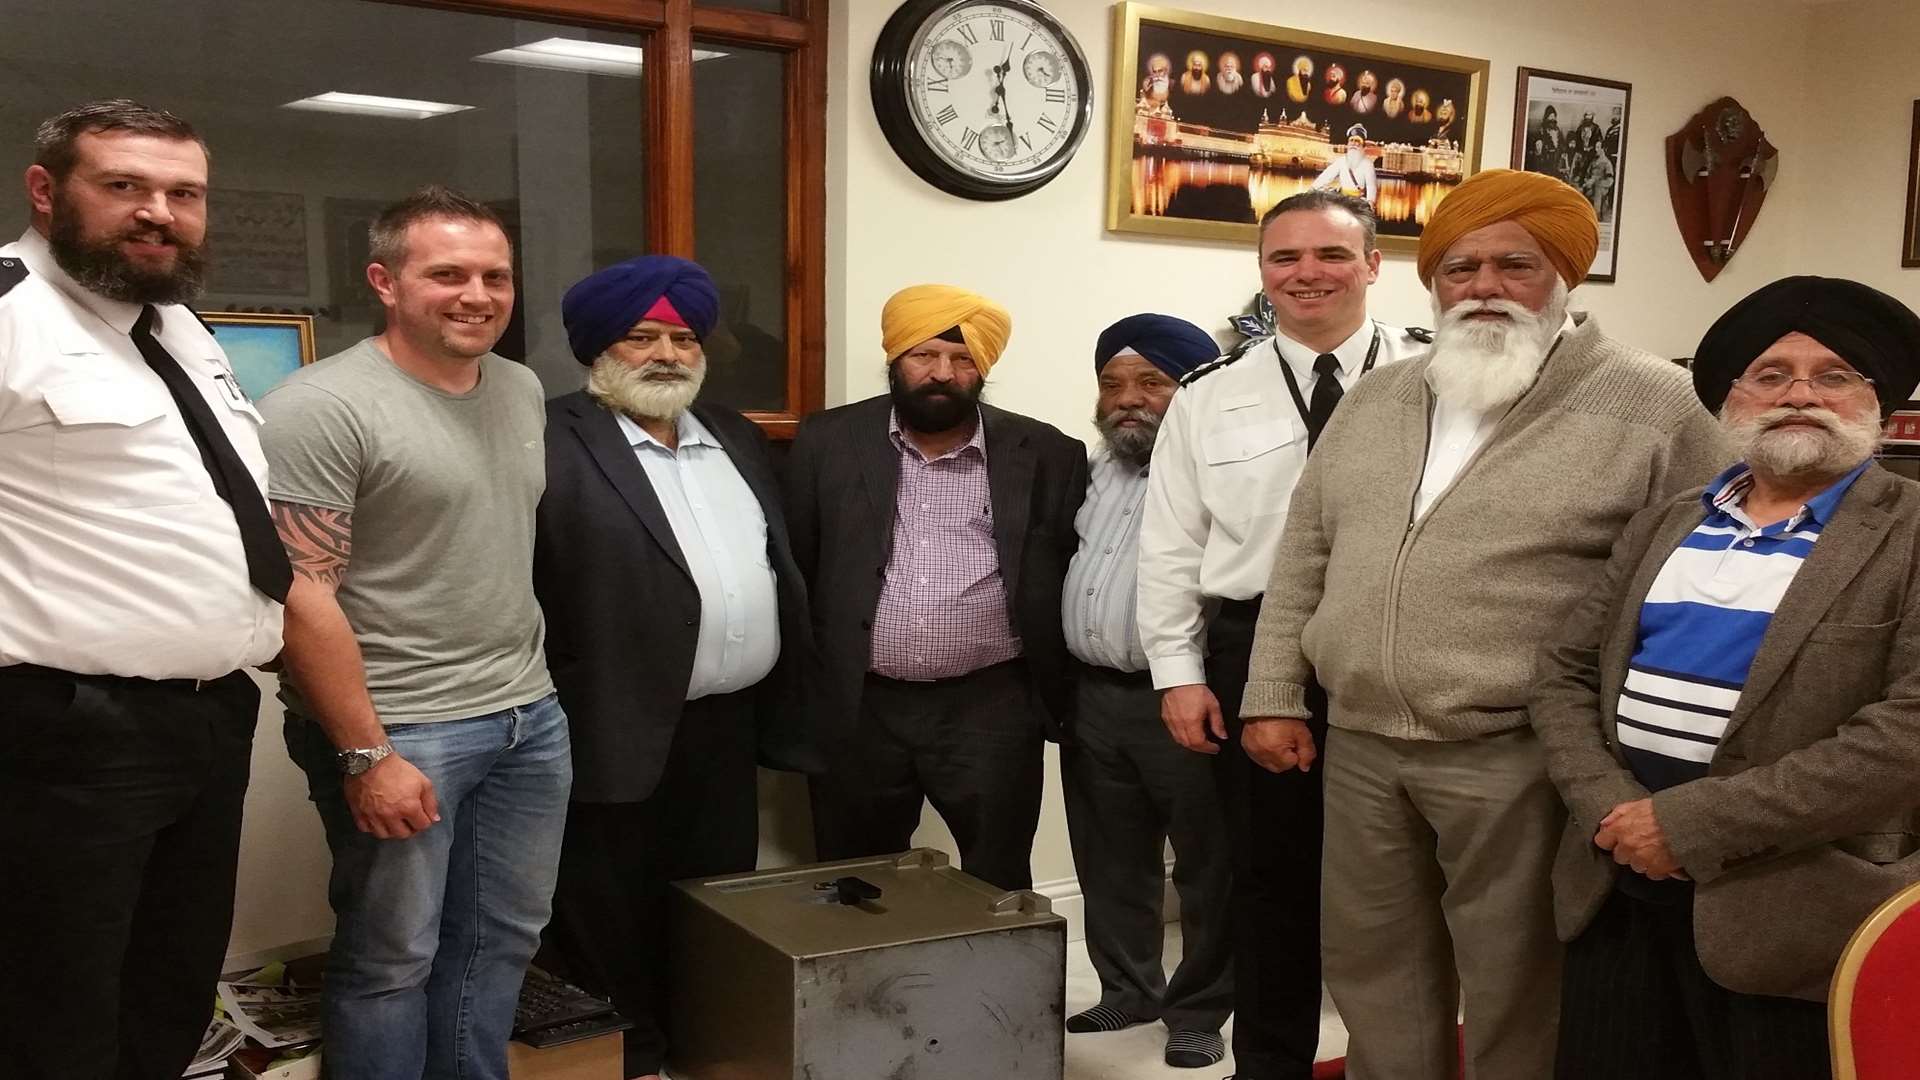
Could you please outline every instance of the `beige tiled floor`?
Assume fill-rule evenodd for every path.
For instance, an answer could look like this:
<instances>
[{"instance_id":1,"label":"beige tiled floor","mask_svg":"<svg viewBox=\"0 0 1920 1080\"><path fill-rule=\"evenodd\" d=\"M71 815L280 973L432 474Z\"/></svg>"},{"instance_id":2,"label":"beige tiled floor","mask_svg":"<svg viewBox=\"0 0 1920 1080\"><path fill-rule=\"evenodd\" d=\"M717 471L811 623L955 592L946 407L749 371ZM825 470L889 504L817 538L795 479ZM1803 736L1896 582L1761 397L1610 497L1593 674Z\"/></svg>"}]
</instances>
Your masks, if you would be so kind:
<instances>
[{"instance_id":1,"label":"beige tiled floor","mask_svg":"<svg viewBox=\"0 0 1920 1080\"><path fill-rule=\"evenodd\" d=\"M1066 1038L1066 1080L1219 1080L1232 1072L1231 1054L1219 1065L1204 1069L1173 1069L1162 1063L1166 1030L1161 1024L1141 1025L1119 1032L1081 1035L1069 1034ZM1099 997L1099 982L1088 959L1084 941L1069 942L1066 987L1066 1007L1069 1016L1096 1003ZM1323 1059L1343 1056L1348 1036L1330 1002L1323 998L1319 1057ZM1177 963L1182 945L1178 924L1168 926L1164 955L1169 970ZM1231 1045L1231 1019L1222 1033Z\"/></svg>"}]
</instances>

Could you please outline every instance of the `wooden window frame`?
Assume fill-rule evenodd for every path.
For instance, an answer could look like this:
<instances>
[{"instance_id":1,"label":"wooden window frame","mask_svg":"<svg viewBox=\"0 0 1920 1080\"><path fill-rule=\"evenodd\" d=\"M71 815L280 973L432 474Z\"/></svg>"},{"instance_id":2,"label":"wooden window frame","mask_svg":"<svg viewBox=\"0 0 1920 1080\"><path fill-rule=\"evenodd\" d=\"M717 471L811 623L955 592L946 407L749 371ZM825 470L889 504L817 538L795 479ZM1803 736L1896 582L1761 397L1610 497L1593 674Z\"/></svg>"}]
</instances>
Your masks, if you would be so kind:
<instances>
[{"instance_id":1,"label":"wooden window frame","mask_svg":"<svg viewBox=\"0 0 1920 1080\"><path fill-rule=\"evenodd\" d=\"M825 395L825 179L827 80L827 0L788 0L786 14L696 4L691 0L385 0L406 5L531 19L643 34L647 40L644 76L648 98L646 239L651 252L695 257L694 99L692 50L695 39L780 51L785 55L786 285L787 409L745 413L774 439L790 439L802 417L823 407Z\"/></svg>"}]
</instances>

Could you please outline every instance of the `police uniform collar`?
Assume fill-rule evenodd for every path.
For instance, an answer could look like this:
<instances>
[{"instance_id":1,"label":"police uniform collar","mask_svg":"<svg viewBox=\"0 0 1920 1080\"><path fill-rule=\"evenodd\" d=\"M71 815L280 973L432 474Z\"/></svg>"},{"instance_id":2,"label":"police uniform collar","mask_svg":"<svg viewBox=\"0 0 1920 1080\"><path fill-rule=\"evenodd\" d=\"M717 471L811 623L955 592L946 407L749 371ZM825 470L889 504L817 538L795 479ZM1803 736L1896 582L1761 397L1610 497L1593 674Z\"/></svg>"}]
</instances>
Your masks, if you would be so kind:
<instances>
[{"instance_id":1,"label":"police uniform collar","mask_svg":"<svg viewBox=\"0 0 1920 1080\"><path fill-rule=\"evenodd\" d=\"M1356 331L1332 350L1343 378L1358 375L1365 362L1373 337L1378 331L1377 325L1371 318L1364 320ZM1283 331L1276 330L1272 340L1274 348L1281 359L1290 366L1303 384L1311 382L1314 375L1314 363L1320 353L1293 339Z\"/></svg>"},{"instance_id":2,"label":"police uniform collar","mask_svg":"<svg viewBox=\"0 0 1920 1080\"><path fill-rule=\"evenodd\" d=\"M30 226L20 238L17 252L33 274L40 276L122 335L128 335L141 313L142 305L109 299L81 286L56 262L46 237ZM155 305L163 309L172 305Z\"/></svg>"}]
</instances>

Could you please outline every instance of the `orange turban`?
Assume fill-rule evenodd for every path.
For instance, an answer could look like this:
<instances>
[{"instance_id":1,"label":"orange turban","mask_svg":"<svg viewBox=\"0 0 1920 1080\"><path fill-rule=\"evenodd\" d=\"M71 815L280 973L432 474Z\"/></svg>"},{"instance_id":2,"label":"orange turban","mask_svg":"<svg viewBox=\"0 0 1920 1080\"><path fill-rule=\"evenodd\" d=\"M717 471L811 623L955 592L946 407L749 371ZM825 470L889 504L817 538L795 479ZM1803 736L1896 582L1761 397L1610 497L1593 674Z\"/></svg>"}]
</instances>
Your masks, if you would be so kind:
<instances>
[{"instance_id":1,"label":"orange turban","mask_svg":"<svg viewBox=\"0 0 1920 1080\"><path fill-rule=\"evenodd\" d=\"M1447 250L1466 234L1502 221L1515 220L1536 239L1569 288L1579 285L1587 275L1598 249L1598 222L1592 206L1580 192L1564 182L1542 174L1506 169L1493 169L1474 174L1442 199L1420 236L1417 259L1418 276L1428 287Z\"/></svg>"},{"instance_id":2,"label":"orange turban","mask_svg":"<svg viewBox=\"0 0 1920 1080\"><path fill-rule=\"evenodd\" d=\"M1004 308L977 294L948 285L919 285L900 290L886 302L881 316L884 353L889 363L919 344L935 337L957 326L978 370L984 377L1001 355L1011 334L1011 317Z\"/></svg>"}]
</instances>

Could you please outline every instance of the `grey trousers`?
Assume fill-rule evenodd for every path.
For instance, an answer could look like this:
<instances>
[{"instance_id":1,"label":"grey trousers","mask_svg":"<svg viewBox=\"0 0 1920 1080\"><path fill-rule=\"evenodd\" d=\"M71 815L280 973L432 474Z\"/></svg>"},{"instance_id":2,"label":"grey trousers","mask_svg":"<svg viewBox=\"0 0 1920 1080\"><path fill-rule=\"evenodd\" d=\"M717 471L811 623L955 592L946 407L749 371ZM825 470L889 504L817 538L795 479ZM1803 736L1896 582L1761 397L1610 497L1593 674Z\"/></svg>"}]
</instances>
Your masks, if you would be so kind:
<instances>
[{"instance_id":1,"label":"grey trousers","mask_svg":"<svg viewBox=\"0 0 1920 1080\"><path fill-rule=\"evenodd\" d=\"M1549 874L1565 811L1545 771L1543 754L1531 729L1522 728L1457 743L1400 740L1342 729L1331 730L1326 761L1322 934L1325 981L1351 1037L1346 1075L1354 1080L1450 1080L1457 1066L1456 1011L1464 996L1466 1080L1538 1080L1553 1075L1558 1026L1563 950L1555 935Z\"/></svg>"},{"instance_id":2,"label":"grey trousers","mask_svg":"<svg viewBox=\"0 0 1920 1080\"><path fill-rule=\"evenodd\" d=\"M1228 929L1231 863L1224 823L1208 757L1181 748L1171 740L1159 718L1159 696L1146 675L1079 666L1074 740L1061 751L1064 797L1074 858L1084 896L1087 947L1102 986L1101 1003L1147 1019L1161 1018L1170 1029L1217 1031L1233 1009L1232 952ZM1170 981L1165 975L1162 961L1164 868L1163 845L1170 838L1175 852L1173 879L1179 898L1184 954Z\"/></svg>"}]
</instances>

